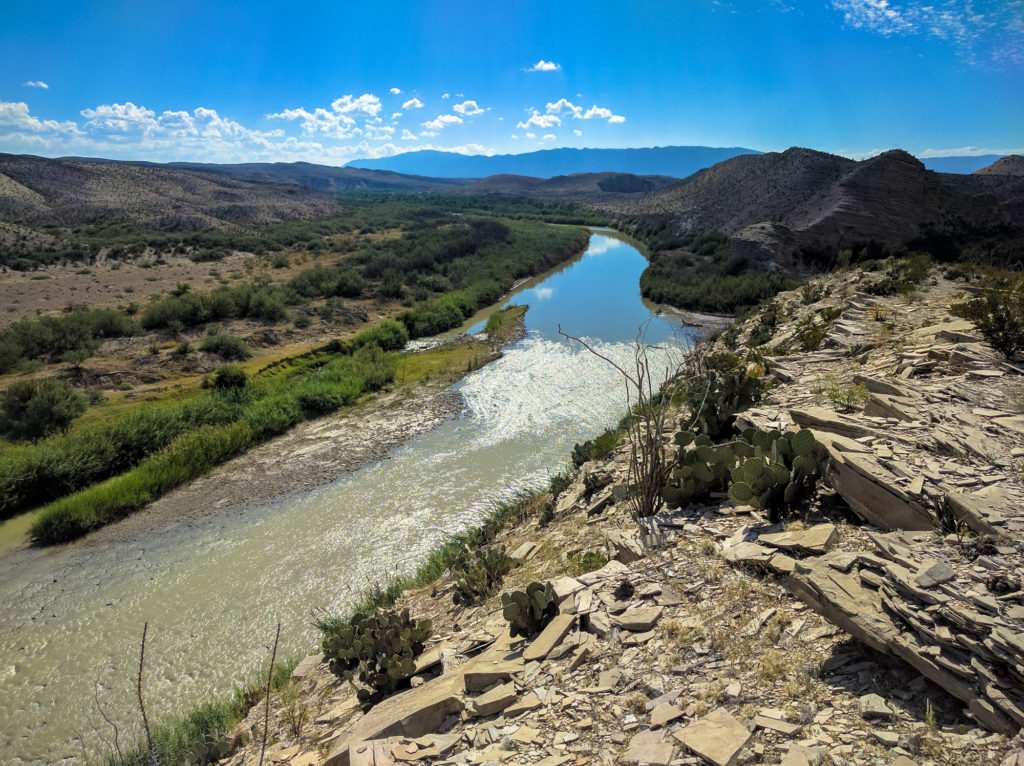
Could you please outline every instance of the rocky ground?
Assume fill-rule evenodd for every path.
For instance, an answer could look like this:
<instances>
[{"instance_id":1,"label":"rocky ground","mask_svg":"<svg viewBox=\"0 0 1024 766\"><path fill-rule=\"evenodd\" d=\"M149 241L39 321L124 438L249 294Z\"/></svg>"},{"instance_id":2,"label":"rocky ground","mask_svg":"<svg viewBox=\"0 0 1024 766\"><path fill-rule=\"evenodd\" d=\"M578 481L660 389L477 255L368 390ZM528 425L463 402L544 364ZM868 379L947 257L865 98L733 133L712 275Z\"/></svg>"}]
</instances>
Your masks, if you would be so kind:
<instances>
[{"instance_id":1,"label":"rocky ground","mask_svg":"<svg viewBox=\"0 0 1024 766\"><path fill-rule=\"evenodd\" d=\"M401 599L416 617L432 618L435 633L419 660L411 688L361 712L351 686L334 677L318 657L307 658L293 671L291 684L272 694L267 762L299 766L352 764L717 764L1023 764L1024 660L1024 562L1020 542L1024 519L1022 377L947 311L964 287L938 277L911 296L878 298L858 291L860 274L824 279L821 299L805 304L799 291L780 296L780 322L766 347L778 349L793 337L802 318L839 306L820 351L764 360L776 384L760 406L743 414L743 425L814 429L822 478L816 498L798 520L772 525L760 511L728 502L663 512L638 528L623 501L628 455L624 445L604 464L588 463L558 499L552 523L538 524L542 495L497 538L520 564L504 579L503 590L521 589L530 581L552 581L561 612L534 640L511 639L496 595L481 606L453 609L449 577ZM266 705L259 703L233 734L232 766L259 763ZM759 319L740 327L738 350Z\"/></svg>"}]
</instances>

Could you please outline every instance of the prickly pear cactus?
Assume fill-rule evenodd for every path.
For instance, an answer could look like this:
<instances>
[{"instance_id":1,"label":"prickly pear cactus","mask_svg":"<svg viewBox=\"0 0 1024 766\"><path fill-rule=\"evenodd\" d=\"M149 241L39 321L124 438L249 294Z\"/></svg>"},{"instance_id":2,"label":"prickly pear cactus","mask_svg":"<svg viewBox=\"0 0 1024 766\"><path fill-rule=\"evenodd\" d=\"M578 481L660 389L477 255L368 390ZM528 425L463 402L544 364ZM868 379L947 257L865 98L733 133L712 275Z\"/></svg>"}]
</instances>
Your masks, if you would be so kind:
<instances>
[{"instance_id":1,"label":"prickly pear cactus","mask_svg":"<svg viewBox=\"0 0 1024 766\"><path fill-rule=\"evenodd\" d=\"M510 633L512 637L520 636L528 638L540 632L559 612L551 583L531 582L524 591L515 591L511 593L502 593L501 598L504 618L510 623Z\"/></svg>"},{"instance_id":2,"label":"prickly pear cactus","mask_svg":"<svg viewBox=\"0 0 1024 766\"><path fill-rule=\"evenodd\" d=\"M415 672L414 658L422 652L425 641L433 634L430 620L412 620L407 609L401 612L382 610L370 615L356 613L347 624L340 626L324 636L322 646L331 671L337 676L355 684L356 677L362 686L356 690L358 698L366 708L406 683Z\"/></svg>"},{"instance_id":3,"label":"prickly pear cactus","mask_svg":"<svg viewBox=\"0 0 1024 766\"><path fill-rule=\"evenodd\" d=\"M674 438L679 449L670 471L669 483L662 489L662 496L669 507L679 507L704 499L713 491L723 491L727 488L730 473L747 445L740 442L714 446L708 436L690 431L679 431Z\"/></svg>"},{"instance_id":4,"label":"prickly pear cactus","mask_svg":"<svg viewBox=\"0 0 1024 766\"><path fill-rule=\"evenodd\" d=\"M207 766L215 763L228 755L231 750L231 744L225 735L221 733L215 736L206 734L203 739L193 744L189 749L186 756L188 766Z\"/></svg>"},{"instance_id":5,"label":"prickly pear cactus","mask_svg":"<svg viewBox=\"0 0 1024 766\"><path fill-rule=\"evenodd\" d=\"M456 605L470 605L482 601L498 587L504 577L513 567L515 563L507 554L504 545L496 545L486 549L479 549L472 555L467 547L456 559L451 566L455 586L452 599Z\"/></svg>"},{"instance_id":6,"label":"prickly pear cactus","mask_svg":"<svg viewBox=\"0 0 1024 766\"><path fill-rule=\"evenodd\" d=\"M734 502L768 510L770 521L775 522L800 505L815 489L818 476L817 465L813 455L815 441L812 432L804 429L797 432L763 431L748 429L742 436L744 442L753 450L753 454L731 471L732 484L729 489L729 497Z\"/></svg>"},{"instance_id":7,"label":"prickly pear cactus","mask_svg":"<svg viewBox=\"0 0 1024 766\"><path fill-rule=\"evenodd\" d=\"M764 384L760 378L746 374L744 368L725 371L711 369L690 385L687 394L690 410L690 418L696 429L716 442L727 438L732 432L736 413L748 408L759 399Z\"/></svg>"}]
</instances>

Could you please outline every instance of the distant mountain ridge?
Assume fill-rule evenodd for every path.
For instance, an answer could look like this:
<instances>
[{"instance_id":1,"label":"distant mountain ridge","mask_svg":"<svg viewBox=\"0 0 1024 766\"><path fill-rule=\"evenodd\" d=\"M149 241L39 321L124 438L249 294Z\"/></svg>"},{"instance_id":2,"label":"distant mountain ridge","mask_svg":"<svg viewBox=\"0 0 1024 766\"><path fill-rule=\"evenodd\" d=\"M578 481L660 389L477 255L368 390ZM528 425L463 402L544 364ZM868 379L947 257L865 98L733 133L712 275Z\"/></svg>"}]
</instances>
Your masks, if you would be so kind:
<instances>
[{"instance_id":1,"label":"distant mountain ridge","mask_svg":"<svg viewBox=\"0 0 1024 766\"><path fill-rule=\"evenodd\" d=\"M729 236L729 250L755 260L773 260L789 268L799 268L802 255L870 243L929 241L954 244L976 243L988 237L1024 237L1024 159L1007 157L971 175L931 172L917 159L903 150L892 150L860 162L810 149L792 148L783 152L734 158L704 170L676 184L645 194L623 195L590 204L626 218L663 222L678 233L719 231Z\"/></svg>"},{"instance_id":2,"label":"distant mountain ridge","mask_svg":"<svg viewBox=\"0 0 1024 766\"><path fill-rule=\"evenodd\" d=\"M970 174L989 166L1005 156L997 154L987 154L985 155L971 155L925 158L919 158L926 168L937 172L963 174Z\"/></svg>"},{"instance_id":3,"label":"distant mountain ridge","mask_svg":"<svg viewBox=\"0 0 1024 766\"><path fill-rule=\"evenodd\" d=\"M700 146L669 146L664 147L612 149L570 148L547 149L519 154L488 155L468 155L432 150L414 151L383 158L350 161L345 167L384 170L442 178L483 178L495 175L514 175L544 178L570 174L611 172L638 175L684 178L702 169L739 155L760 154L757 150L738 147L724 148Z\"/></svg>"}]
</instances>

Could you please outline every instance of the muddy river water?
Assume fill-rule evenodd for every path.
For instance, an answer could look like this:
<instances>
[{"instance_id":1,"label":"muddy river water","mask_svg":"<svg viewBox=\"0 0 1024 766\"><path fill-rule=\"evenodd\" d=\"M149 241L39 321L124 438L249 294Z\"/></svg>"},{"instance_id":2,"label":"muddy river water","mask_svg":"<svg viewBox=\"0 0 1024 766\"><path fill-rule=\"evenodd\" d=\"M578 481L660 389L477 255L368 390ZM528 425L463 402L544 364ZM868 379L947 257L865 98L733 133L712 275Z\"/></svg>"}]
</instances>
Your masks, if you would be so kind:
<instances>
[{"instance_id":1,"label":"muddy river water","mask_svg":"<svg viewBox=\"0 0 1024 766\"><path fill-rule=\"evenodd\" d=\"M640 298L637 279L647 262L634 247L606 232L594 232L587 253L561 269L520 287L511 301L528 304L526 339L507 349L503 358L465 377L456 387L466 406L435 429L402 445L385 459L309 493L169 526L118 542L8 551L0 557L0 764L35 764L82 758L83 746L97 754L98 702L110 718L130 725L137 717L132 694L142 626L148 620L146 695L151 721L180 711L208 696L230 694L233 685L251 678L265 656L277 621L283 623L279 655L292 656L315 651L318 632L309 624L312 606L343 613L370 583L415 570L429 551L446 538L479 521L494 504L524 488L542 485L566 464L573 445L615 423L625 410L623 383L606 363L559 337L556 327L589 340L604 354L624 362L632 358L632 342L640 325L650 319L647 341L661 344L659 362L678 358L683 331L677 318L653 314Z\"/></svg>"}]
</instances>

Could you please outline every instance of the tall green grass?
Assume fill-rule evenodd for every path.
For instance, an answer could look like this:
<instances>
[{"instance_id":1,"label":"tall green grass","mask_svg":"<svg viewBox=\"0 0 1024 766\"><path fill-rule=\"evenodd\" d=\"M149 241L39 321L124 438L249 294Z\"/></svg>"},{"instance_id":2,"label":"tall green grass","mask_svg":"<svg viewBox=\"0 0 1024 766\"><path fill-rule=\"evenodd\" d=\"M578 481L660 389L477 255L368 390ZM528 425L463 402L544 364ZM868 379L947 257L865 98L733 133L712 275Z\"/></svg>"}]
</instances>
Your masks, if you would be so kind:
<instances>
[{"instance_id":1,"label":"tall green grass","mask_svg":"<svg viewBox=\"0 0 1024 766\"><path fill-rule=\"evenodd\" d=\"M382 388L394 379L398 354L366 344L350 355L340 353L314 369L299 364L292 375L276 377L272 385L251 384L243 390L233 389L203 396L200 403L154 410L151 421L165 426L163 433L146 444L152 451L137 457L131 470L67 495L44 507L31 529L33 540L45 544L66 542L127 515L164 494L259 443L284 433L302 420L317 417L356 403L362 394ZM19 464L5 460L0 475L0 487L20 484L39 495L38 474L26 460ZM94 460L92 475L113 472L122 453L114 449ZM97 434L88 434L71 444L75 454L85 457ZM58 449L43 456L51 459L46 465L55 473L52 457L62 451ZM174 416L192 413L191 419ZM208 422L196 418L201 414Z\"/></svg>"}]
</instances>

